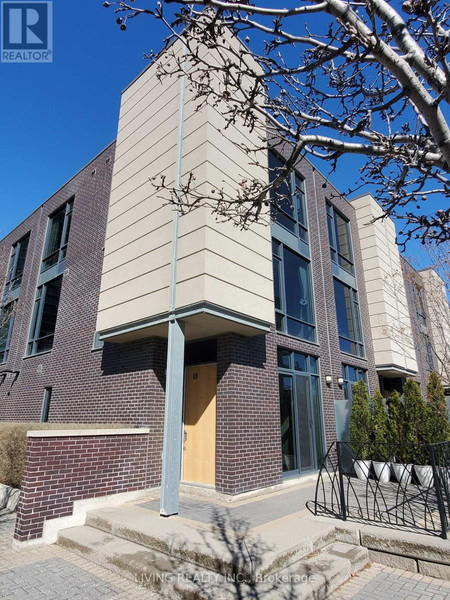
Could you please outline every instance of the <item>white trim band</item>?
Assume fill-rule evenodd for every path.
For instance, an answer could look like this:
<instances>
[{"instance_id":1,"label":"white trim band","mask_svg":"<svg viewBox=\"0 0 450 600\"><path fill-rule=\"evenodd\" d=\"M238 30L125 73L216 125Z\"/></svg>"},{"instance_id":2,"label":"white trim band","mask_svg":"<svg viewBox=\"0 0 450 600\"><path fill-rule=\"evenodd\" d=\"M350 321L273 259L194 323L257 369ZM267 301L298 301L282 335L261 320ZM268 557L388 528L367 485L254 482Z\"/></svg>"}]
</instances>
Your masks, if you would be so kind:
<instances>
[{"instance_id":1,"label":"white trim band","mask_svg":"<svg viewBox=\"0 0 450 600\"><path fill-rule=\"evenodd\" d=\"M113 429L87 429L65 430L31 430L27 432L27 437L37 438L38 437L87 437L121 435L141 435L150 433L150 428L147 427L143 428Z\"/></svg>"}]
</instances>

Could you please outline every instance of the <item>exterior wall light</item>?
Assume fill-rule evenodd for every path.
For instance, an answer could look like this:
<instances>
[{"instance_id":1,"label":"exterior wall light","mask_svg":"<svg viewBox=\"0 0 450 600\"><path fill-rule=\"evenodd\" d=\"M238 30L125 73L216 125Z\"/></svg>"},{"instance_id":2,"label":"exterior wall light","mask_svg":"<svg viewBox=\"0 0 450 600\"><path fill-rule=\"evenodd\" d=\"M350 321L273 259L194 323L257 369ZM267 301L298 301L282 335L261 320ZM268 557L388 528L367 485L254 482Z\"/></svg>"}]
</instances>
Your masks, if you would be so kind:
<instances>
[{"instance_id":1,"label":"exterior wall light","mask_svg":"<svg viewBox=\"0 0 450 600\"><path fill-rule=\"evenodd\" d=\"M341 376L337 378L337 382L340 387L342 387L344 385L344 381L343 376L342 378Z\"/></svg>"},{"instance_id":2,"label":"exterior wall light","mask_svg":"<svg viewBox=\"0 0 450 600\"><path fill-rule=\"evenodd\" d=\"M331 386L332 382L332 377L331 375L327 375L325 378L326 384L329 386Z\"/></svg>"}]
</instances>

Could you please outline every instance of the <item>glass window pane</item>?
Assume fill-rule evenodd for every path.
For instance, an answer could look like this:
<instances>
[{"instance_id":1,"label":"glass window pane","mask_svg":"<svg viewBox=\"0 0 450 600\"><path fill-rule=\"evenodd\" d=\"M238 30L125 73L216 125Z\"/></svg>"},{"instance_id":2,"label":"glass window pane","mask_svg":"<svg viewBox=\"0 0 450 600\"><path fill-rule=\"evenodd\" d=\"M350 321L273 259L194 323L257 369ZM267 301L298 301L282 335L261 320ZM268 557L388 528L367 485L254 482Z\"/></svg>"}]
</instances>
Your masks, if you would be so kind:
<instances>
[{"instance_id":1,"label":"glass window pane","mask_svg":"<svg viewBox=\"0 0 450 600\"><path fill-rule=\"evenodd\" d=\"M298 190L295 201L297 207L298 217L298 221L302 224L306 226L306 211L304 195L300 192Z\"/></svg>"},{"instance_id":2,"label":"glass window pane","mask_svg":"<svg viewBox=\"0 0 450 600\"><path fill-rule=\"evenodd\" d=\"M306 372L307 372L307 369L306 356L303 354L295 352L294 355L294 369L299 371Z\"/></svg>"},{"instance_id":3,"label":"glass window pane","mask_svg":"<svg viewBox=\"0 0 450 600\"><path fill-rule=\"evenodd\" d=\"M331 215L327 213L327 217L328 233L330 246L333 248L335 247L334 239L333 234L333 219Z\"/></svg>"},{"instance_id":4,"label":"glass window pane","mask_svg":"<svg viewBox=\"0 0 450 600\"><path fill-rule=\"evenodd\" d=\"M310 369L311 373L316 374L318 374L318 362L317 358L310 356L309 360L310 364Z\"/></svg>"},{"instance_id":5,"label":"glass window pane","mask_svg":"<svg viewBox=\"0 0 450 600\"><path fill-rule=\"evenodd\" d=\"M279 252L281 245L278 241L272 238L272 251L275 255L279 256Z\"/></svg>"},{"instance_id":6,"label":"glass window pane","mask_svg":"<svg viewBox=\"0 0 450 600\"><path fill-rule=\"evenodd\" d=\"M282 460L283 472L293 471L298 469L296 446L295 424L294 417L293 394L293 380L291 376L280 375L280 408L281 430Z\"/></svg>"},{"instance_id":7,"label":"glass window pane","mask_svg":"<svg viewBox=\"0 0 450 600\"><path fill-rule=\"evenodd\" d=\"M278 365L280 368L284 368L288 369L291 368L291 351L279 348L278 351Z\"/></svg>"},{"instance_id":8,"label":"glass window pane","mask_svg":"<svg viewBox=\"0 0 450 600\"><path fill-rule=\"evenodd\" d=\"M61 287L62 279L60 276L59 278L50 282L46 286L46 290L43 313L38 337L40 338L54 333L55 329L58 309Z\"/></svg>"},{"instance_id":9,"label":"glass window pane","mask_svg":"<svg viewBox=\"0 0 450 600\"><path fill-rule=\"evenodd\" d=\"M287 317L287 334L309 341L315 341L315 332L314 327L304 324L299 321Z\"/></svg>"},{"instance_id":10,"label":"glass window pane","mask_svg":"<svg viewBox=\"0 0 450 600\"><path fill-rule=\"evenodd\" d=\"M295 221L286 215L286 214L279 210L275 209L273 216L274 221L280 225L284 226L286 228L290 231L295 234L296 226Z\"/></svg>"},{"instance_id":11,"label":"glass window pane","mask_svg":"<svg viewBox=\"0 0 450 600\"><path fill-rule=\"evenodd\" d=\"M276 327L277 331L284 331L284 320L283 315L279 314L281 313L276 313L275 316L276 323Z\"/></svg>"},{"instance_id":12,"label":"glass window pane","mask_svg":"<svg viewBox=\"0 0 450 600\"><path fill-rule=\"evenodd\" d=\"M44 254L44 259L60 248L65 216L65 205L51 218L49 225L47 240L46 246Z\"/></svg>"},{"instance_id":13,"label":"glass window pane","mask_svg":"<svg viewBox=\"0 0 450 600\"><path fill-rule=\"evenodd\" d=\"M319 384L319 377L311 377L311 399L313 410L314 430L316 442L316 454L319 467L323 459L322 415Z\"/></svg>"},{"instance_id":14,"label":"glass window pane","mask_svg":"<svg viewBox=\"0 0 450 600\"><path fill-rule=\"evenodd\" d=\"M296 394L298 421L300 458L301 467L302 471L313 468L314 466L314 440L311 426L312 422L310 395L309 376L296 375Z\"/></svg>"},{"instance_id":15,"label":"glass window pane","mask_svg":"<svg viewBox=\"0 0 450 600\"><path fill-rule=\"evenodd\" d=\"M275 308L282 309L282 294L281 279L282 275L281 274L282 265L280 260L274 257L273 262L273 266L274 288L274 294Z\"/></svg>"},{"instance_id":16,"label":"glass window pane","mask_svg":"<svg viewBox=\"0 0 450 600\"><path fill-rule=\"evenodd\" d=\"M335 212L336 226L336 236L339 254L340 253L347 261L351 262L352 260L351 251L348 222L343 219L339 214Z\"/></svg>"},{"instance_id":17,"label":"glass window pane","mask_svg":"<svg viewBox=\"0 0 450 600\"><path fill-rule=\"evenodd\" d=\"M285 247L283 248L284 262L285 292L286 294L286 314L309 323L313 323L313 316L309 275L309 264L289 249Z\"/></svg>"},{"instance_id":18,"label":"glass window pane","mask_svg":"<svg viewBox=\"0 0 450 600\"><path fill-rule=\"evenodd\" d=\"M348 296L349 288L345 286L337 280L335 278L334 280L335 300L336 304L337 316L339 333L341 336L350 337L351 324L349 324L348 311Z\"/></svg>"},{"instance_id":19,"label":"glass window pane","mask_svg":"<svg viewBox=\"0 0 450 600\"><path fill-rule=\"evenodd\" d=\"M349 366L347 367L348 379L350 381L355 382L357 381L356 370L354 367Z\"/></svg>"}]
</instances>

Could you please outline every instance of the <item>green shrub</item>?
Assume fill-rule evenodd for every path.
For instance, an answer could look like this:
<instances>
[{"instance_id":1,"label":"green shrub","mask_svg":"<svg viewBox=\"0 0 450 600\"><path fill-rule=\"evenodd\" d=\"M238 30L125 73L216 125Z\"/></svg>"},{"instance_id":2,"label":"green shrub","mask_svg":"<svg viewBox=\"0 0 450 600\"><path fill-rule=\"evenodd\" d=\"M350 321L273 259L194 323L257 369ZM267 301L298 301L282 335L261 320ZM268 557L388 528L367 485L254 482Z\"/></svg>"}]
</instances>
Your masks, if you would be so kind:
<instances>
[{"instance_id":1,"label":"green shrub","mask_svg":"<svg viewBox=\"0 0 450 600\"><path fill-rule=\"evenodd\" d=\"M27 441L27 431L34 430L48 430L52 429L57 430L84 429L105 429L122 428L128 426L121 424L69 424L47 423L24 423L0 422L0 483L19 488L21 484L26 455Z\"/></svg>"},{"instance_id":2,"label":"green shrub","mask_svg":"<svg viewBox=\"0 0 450 600\"><path fill-rule=\"evenodd\" d=\"M388 439L392 454L391 458L395 460L395 454L397 454L398 459L402 461L404 460L404 408L398 391L394 390L391 395L387 403L388 407Z\"/></svg>"},{"instance_id":3,"label":"green shrub","mask_svg":"<svg viewBox=\"0 0 450 600\"><path fill-rule=\"evenodd\" d=\"M352 409L350 417L350 441L352 449L359 459L365 460L370 457L371 418L370 405L370 401L367 386L362 380L353 385L353 392Z\"/></svg>"},{"instance_id":4,"label":"green shrub","mask_svg":"<svg viewBox=\"0 0 450 600\"><path fill-rule=\"evenodd\" d=\"M435 443L449 440L450 436L450 430L447 412L445 395L441 380L437 373L431 372L428 377L427 392L427 403L426 403L428 418L428 434L427 438L428 443Z\"/></svg>"},{"instance_id":5,"label":"green shrub","mask_svg":"<svg viewBox=\"0 0 450 600\"><path fill-rule=\"evenodd\" d=\"M376 390L373 400L372 419L372 426L373 456L374 460L388 461L390 457L388 422L388 416L384 399L379 390Z\"/></svg>"},{"instance_id":6,"label":"green shrub","mask_svg":"<svg viewBox=\"0 0 450 600\"><path fill-rule=\"evenodd\" d=\"M426 443L428 432L428 417L427 408L421 393L419 385L413 379L407 379L404 385L403 392L404 418L404 423L403 427L404 433L404 457L407 462L414 462L424 464L427 459L426 451L418 448L419 445Z\"/></svg>"}]
</instances>

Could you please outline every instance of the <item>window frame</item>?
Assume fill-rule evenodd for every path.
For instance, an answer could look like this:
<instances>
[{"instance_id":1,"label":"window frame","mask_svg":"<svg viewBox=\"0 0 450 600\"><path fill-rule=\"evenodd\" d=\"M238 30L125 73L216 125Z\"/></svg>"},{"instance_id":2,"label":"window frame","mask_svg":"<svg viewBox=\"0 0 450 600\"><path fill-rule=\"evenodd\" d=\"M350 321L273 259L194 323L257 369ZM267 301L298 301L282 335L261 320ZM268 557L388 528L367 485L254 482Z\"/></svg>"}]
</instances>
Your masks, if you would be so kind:
<instances>
[{"instance_id":1,"label":"window frame","mask_svg":"<svg viewBox=\"0 0 450 600\"><path fill-rule=\"evenodd\" d=\"M357 290L335 277L333 279L337 325L340 351L346 354L363 358L365 357L365 348L364 339L361 316L360 305ZM344 335L340 332L338 308L336 300L336 283L349 290L350 302L350 314L352 322L351 324L353 331L360 331L360 339L354 339ZM342 349L341 339L355 345L356 353L355 353ZM355 311L355 306L358 307L356 315Z\"/></svg>"},{"instance_id":2,"label":"window frame","mask_svg":"<svg viewBox=\"0 0 450 600\"><path fill-rule=\"evenodd\" d=\"M309 377L310 402L312 391L316 388L318 396L316 400L318 404L319 413L314 413L314 425L312 429L314 444L314 454L315 466L311 469L304 470L303 473L311 473L318 469L322 461L325 454L325 430L323 404L320 369L320 357L280 346L277 346L277 354L278 384L280 387L280 376L290 376L293 380L293 388L295 396L296 383L295 376L297 374ZM290 471L283 471L283 477L287 478L297 476L302 473L300 460L298 468ZM302 356L305 360L306 370L296 368L295 363L295 354ZM296 421L295 443L297 455L297 462L300 458L299 447L299 428ZM287 366L280 363L280 353L286 353L289 357L289 365ZM316 425L320 430L320 439L318 439Z\"/></svg>"},{"instance_id":3,"label":"window frame","mask_svg":"<svg viewBox=\"0 0 450 600\"><path fill-rule=\"evenodd\" d=\"M358 381L362 380L368 385L368 370L361 367L357 367L346 363L342 363L342 375L344 383L343 382L343 386L344 396L345 400L353 401L353 387ZM360 372L362 375L362 377L355 380L349 378L348 373L349 368L355 369L356 373Z\"/></svg>"},{"instance_id":4,"label":"window frame","mask_svg":"<svg viewBox=\"0 0 450 600\"><path fill-rule=\"evenodd\" d=\"M276 329L279 333L303 340L309 343L317 343L317 330L315 308L315 302L312 275L312 266L310 261L287 245L273 237L272 240L272 258L274 274L274 292L275 290L275 269L278 269L279 276L280 298L280 308L276 308L276 301L274 304ZM307 281L311 305L311 310L312 322L305 321L287 313L287 298L286 293L285 274L284 249L291 252L307 265ZM292 334L288 330L288 319L298 322L302 326L312 329L312 335L310 339ZM274 244L278 244L278 254L274 249ZM278 326L281 322L281 327Z\"/></svg>"},{"instance_id":5,"label":"window frame","mask_svg":"<svg viewBox=\"0 0 450 600\"><path fill-rule=\"evenodd\" d=\"M413 284L413 291L415 307L416 312L416 316L419 326L427 327L427 317L425 307L424 299L422 290L417 285Z\"/></svg>"},{"instance_id":6,"label":"window frame","mask_svg":"<svg viewBox=\"0 0 450 600\"><path fill-rule=\"evenodd\" d=\"M0 318L3 318L3 313L10 305L11 307L10 313L8 319L8 328L6 332L5 346L3 350L0 350L0 364L4 364L7 362L9 353L12 336L14 324L15 317L14 312L14 302L11 302L1 307L0 314Z\"/></svg>"},{"instance_id":7,"label":"window frame","mask_svg":"<svg viewBox=\"0 0 450 600\"><path fill-rule=\"evenodd\" d=\"M12 245L5 286L5 294L20 289L27 257L30 238L30 232L29 232ZM20 255L24 242L26 242L25 254L24 259L24 263L22 271L18 274L17 271Z\"/></svg>"},{"instance_id":8,"label":"window frame","mask_svg":"<svg viewBox=\"0 0 450 600\"><path fill-rule=\"evenodd\" d=\"M290 200L293 213L292 215L286 211L275 197L275 191L271 189L271 195L272 205L271 216L273 223L282 227L291 234L294 235L308 245L309 245L308 221L306 195L305 190L304 179L297 171L293 170L286 179L285 183L289 189ZM276 176L274 169L283 167L285 160L272 150L269 150L269 177L271 182ZM277 219L277 212L281 212L283 218L292 223L293 230L288 227L281 221ZM271 158L280 164L274 165L270 163Z\"/></svg>"},{"instance_id":9,"label":"window frame","mask_svg":"<svg viewBox=\"0 0 450 600\"><path fill-rule=\"evenodd\" d=\"M59 305L61 297L63 277L61 274L60 276L53 278L39 286L38 286L34 302L30 327L30 330L28 338L26 356L28 357L46 353L52 351L54 338L56 331L56 327L59 309ZM60 280L60 285L57 310L56 311L55 328L53 332L44 336L36 335L41 330L48 286L57 281ZM38 343L47 338L53 338L51 347L45 350L38 351L37 348Z\"/></svg>"},{"instance_id":10,"label":"window frame","mask_svg":"<svg viewBox=\"0 0 450 600\"><path fill-rule=\"evenodd\" d=\"M434 370L434 366L433 347L430 338L427 333L422 333L423 339L424 339L425 349L425 356L429 370Z\"/></svg>"},{"instance_id":11,"label":"window frame","mask_svg":"<svg viewBox=\"0 0 450 600\"><path fill-rule=\"evenodd\" d=\"M41 412L41 418L39 422L44 423L48 422L49 413L51 400L52 398L52 390L53 392L52 386L49 386L44 388L44 395Z\"/></svg>"},{"instance_id":12,"label":"window frame","mask_svg":"<svg viewBox=\"0 0 450 600\"><path fill-rule=\"evenodd\" d=\"M40 273L41 275L50 269L64 262L66 257L72 218L73 213L74 197L72 197L49 216L48 219L47 228L42 256ZM55 217L64 211L64 217L63 226L61 234L61 239L58 248L49 253L47 249L51 235L52 227ZM58 258L53 263L47 266L46 263L52 256L56 256Z\"/></svg>"},{"instance_id":13,"label":"window frame","mask_svg":"<svg viewBox=\"0 0 450 600\"><path fill-rule=\"evenodd\" d=\"M326 205L327 227L331 258L332 262L344 270L346 273L354 276L355 272L354 256L351 233L350 221L327 200ZM350 259L343 255L340 250L339 241L339 237L337 233L337 215L345 222L349 249ZM342 263L350 265L350 270L345 268Z\"/></svg>"}]
</instances>

